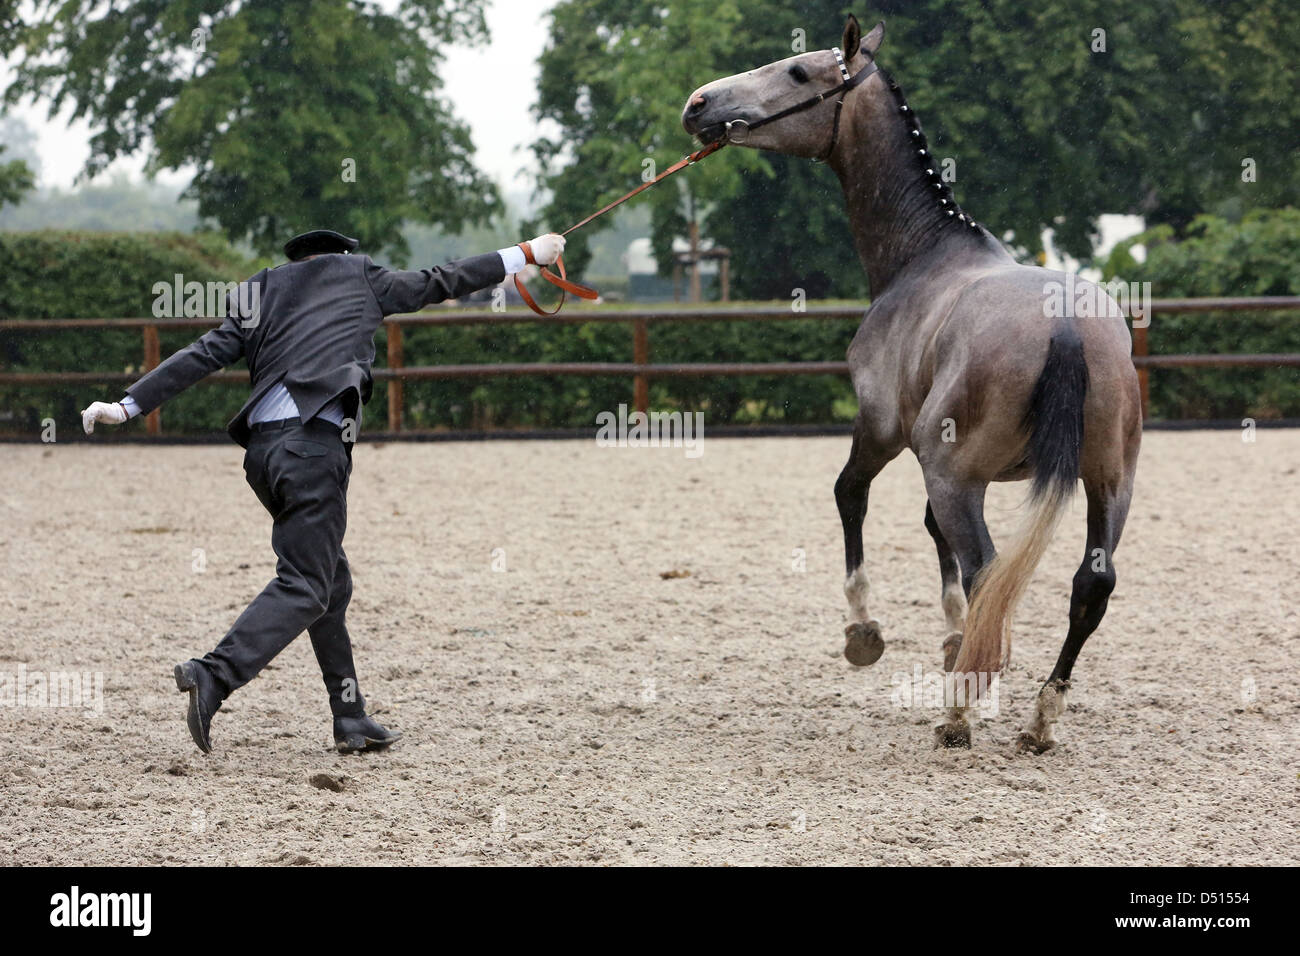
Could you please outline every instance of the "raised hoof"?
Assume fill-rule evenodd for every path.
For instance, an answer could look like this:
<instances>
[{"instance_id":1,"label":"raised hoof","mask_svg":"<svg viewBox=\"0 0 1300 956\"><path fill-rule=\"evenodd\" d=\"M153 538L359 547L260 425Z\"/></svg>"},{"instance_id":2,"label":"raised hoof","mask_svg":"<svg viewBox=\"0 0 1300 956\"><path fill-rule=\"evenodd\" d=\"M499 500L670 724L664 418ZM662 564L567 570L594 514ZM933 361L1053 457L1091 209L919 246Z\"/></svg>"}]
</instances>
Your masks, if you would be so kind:
<instances>
[{"instance_id":1,"label":"raised hoof","mask_svg":"<svg viewBox=\"0 0 1300 956\"><path fill-rule=\"evenodd\" d=\"M868 666L876 662L883 653L885 646L878 621L873 620L864 622L853 622L845 628L846 641L844 651L845 658L855 666Z\"/></svg>"},{"instance_id":2,"label":"raised hoof","mask_svg":"<svg viewBox=\"0 0 1300 956\"><path fill-rule=\"evenodd\" d=\"M962 632L954 631L947 636L943 642L942 647L944 655L944 672L953 672L962 641Z\"/></svg>"},{"instance_id":3,"label":"raised hoof","mask_svg":"<svg viewBox=\"0 0 1300 956\"><path fill-rule=\"evenodd\" d=\"M934 727L935 743L935 749L971 749L971 731L969 722L965 720L953 720L938 724Z\"/></svg>"},{"instance_id":4,"label":"raised hoof","mask_svg":"<svg viewBox=\"0 0 1300 956\"><path fill-rule=\"evenodd\" d=\"M1043 754L1056 747L1056 742L1050 738L1041 738L1030 732L1023 732L1017 737L1016 749L1018 753L1028 753L1038 755Z\"/></svg>"}]
</instances>

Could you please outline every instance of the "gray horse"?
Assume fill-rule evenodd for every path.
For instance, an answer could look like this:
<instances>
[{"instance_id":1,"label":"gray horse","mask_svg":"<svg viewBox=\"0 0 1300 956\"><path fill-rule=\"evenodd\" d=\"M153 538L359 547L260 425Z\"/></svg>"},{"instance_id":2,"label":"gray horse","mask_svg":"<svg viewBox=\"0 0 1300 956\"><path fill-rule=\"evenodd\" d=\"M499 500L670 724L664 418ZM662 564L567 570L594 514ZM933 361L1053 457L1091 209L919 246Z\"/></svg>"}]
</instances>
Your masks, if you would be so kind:
<instances>
[{"instance_id":1,"label":"gray horse","mask_svg":"<svg viewBox=\"0 0 1300 956\"><path fill-rule=\"evenodd\" d=\"M1010 658L1010 618L1080 478L1087 497L1087 549L1073 583L1067 634L1057 663L1037 697L1034 717L1017 746L1038 753L1053 746L1053 725L1063 712L1073 664L1086 640L1101 621L1116 580L1113 559L1130 503L1141 435L1139 391L1127 325L1117 303L1097 287L1067 274L1018 264L1000 242L958 207L898 86L875 62L885 32L881 22L863 38L856 18L848 18L840 49L805 53L707 84L690 95L683 113L683 127L706 143L722 140L795 156L824 159L841 180L857 251L869 278L873 301L846 354L859 404L849 459L834 487L844 531L850 616L844 655L855 665L873 664L885 649L878 622L868 612L869 583L863 565L862 530L871 480L906 447L919 458L928 496L925 523L938 552L948 636L943 642L950 708L935 729L935 746L970 746L968 708ZM1008 547L996 553L982 514L989 481L1032 480L1025 526Z\"/></svg>"}]
</instances>

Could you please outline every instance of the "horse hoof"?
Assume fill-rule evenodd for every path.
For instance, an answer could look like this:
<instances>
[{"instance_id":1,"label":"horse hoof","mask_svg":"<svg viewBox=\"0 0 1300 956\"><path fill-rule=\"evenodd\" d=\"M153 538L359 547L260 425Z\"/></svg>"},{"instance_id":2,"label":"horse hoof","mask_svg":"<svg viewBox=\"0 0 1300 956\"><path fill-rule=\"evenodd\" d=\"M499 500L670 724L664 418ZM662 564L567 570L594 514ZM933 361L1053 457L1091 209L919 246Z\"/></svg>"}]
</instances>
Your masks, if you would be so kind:
<instances>
[{"instance_id":1,"label":"horse hoof","mask_svg":"<svg viewBox=\"0 0 1300 956\"><path fill-rule=\"evenodd\" d=\"M1056 741L1050 738L1043 738L1029 732L1022 732L1017 739L1016 750L1020 753L1028 753L1038 755L1044 754L1056 746Z\"/></svg>"},{"instance_id":2,"label":"horse hoof","mask_svg":"<svg viewBox=\"0 0 1300 956\"><path fill-rule=\"evenodd\" d=\"M878 620L871 620L864 622L853 622L845 628L846 641L844 651L845 658L852 664L859 667L868 666L876 662L883 653L885 645Z\"/></svg>"},{"instance_id":3,"label":"horse hoof","mask_svg":"<svg viewBox=\"0 0 1300 956\"><path fill-rule=\"evenodd\" d=\"M953 672L962 641L962 631L953 631L943 641L942 648L944 655L944 672Z\"/></svg>"},{"instance_id":4,"label":"horse hoof","mask_svg":"<svg viewBox=\"0 0 1300 956\"><path fill-rule=\"evenodd\" d=\"M953 720L948 722L938 724L934 727L935 743L935 749L971 749L971 733L969 721L963 720Z\"/></svg>"},{"instance_id":5,"label":"horse hoof","mask_svg":"<svg viewBox=\"0 0 1300 956\"><path fill-rule=\"evenodd\" d=\"M1057 679L1046 683L1040 691L1036 699L1034 716L1025 732L1021 733L1017 739L1017 751L1021 753L1043 754L1056 746L1053 727L1066 708L1066 697L1070 684L1068 680Z\"/></svg>"}]
</instances>

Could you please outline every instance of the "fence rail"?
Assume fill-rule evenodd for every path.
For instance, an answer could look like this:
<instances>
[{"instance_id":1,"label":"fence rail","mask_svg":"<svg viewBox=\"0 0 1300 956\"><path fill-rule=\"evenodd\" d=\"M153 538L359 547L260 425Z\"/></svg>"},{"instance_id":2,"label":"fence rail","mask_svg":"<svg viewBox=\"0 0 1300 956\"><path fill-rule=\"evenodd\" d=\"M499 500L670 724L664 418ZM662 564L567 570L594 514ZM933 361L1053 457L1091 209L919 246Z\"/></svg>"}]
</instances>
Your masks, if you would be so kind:
<instances>
[{"instance_id":1,"label":"fence rail","mask_svg":"<svg viewBox=\"0 0 1300 956\"><path fill-rule=\"evenodd\" d=\"M797 313L787 305L731 305L722 307L635 309L576 308L562 315L543 319L525 311L441 310L386 317L387 367L374 369L374 379L385 382L388 390L388 429L394 433L403 430L404 382L502 376L624 376L633 379L633 407L646 412L651 378L766 375L848 374L846 361L815 361L752 363L654 363L650 362L650 325L669 322L828 320L860 320L864 306L812 305ZM406 366L402 330L408 326L490 326L533 322L556 324L623 323L633 327L631 363L514 363L423 366ZM75 319L0 320L0 333L33 333L79 329L141 329L143 368L147 371L160 364L160 333L180 329L207 330L214 324L212 318L87 318ZM1300 367L1300 354L1150 354L1145 323L1133 326L1133 361L1139 375L1144 419L1148 417L1150 374L1152 368ZM1242 312L1300 310L1300 296L1168 299L1152 299L1150 313ZM133 382L139 373L92 372L0 372L0 385L43 385ZM246 373L218 371L204 381L247 382ZM146 416L147 433L158 436L162 430L159 409Z\"/></svg>"}]
</instances>

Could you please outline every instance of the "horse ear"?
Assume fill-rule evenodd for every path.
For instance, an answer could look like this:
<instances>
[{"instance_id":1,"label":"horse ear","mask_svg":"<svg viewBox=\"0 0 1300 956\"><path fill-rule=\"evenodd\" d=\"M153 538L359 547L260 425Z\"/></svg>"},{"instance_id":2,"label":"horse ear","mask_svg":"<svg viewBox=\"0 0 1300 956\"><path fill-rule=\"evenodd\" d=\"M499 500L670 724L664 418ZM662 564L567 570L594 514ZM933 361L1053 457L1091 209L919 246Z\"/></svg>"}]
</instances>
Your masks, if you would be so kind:
<instances>
[{"instance_id":1,"label":"horse ear","mask_svg":"<svg viewBox=\"0 0 1300 956\"><path fill-rule=\"evenodd\" d=\"M884 37L885 27L884 21L880 21L868 34L863 40L861 46L861 52L874 57L881 45Z\"/></svg>"},{"instance_id":2,"label":"horse ear","mask_svg":"<svg viewBox=\"0 0 1300 956\"><path fill-rule=\"evenodd\" d=\"M847 59L851 59L858 48L861 35L860 25L855 16L850 14L845 25L841 44L841 48Z\"/></svg>"}]
</instances>

